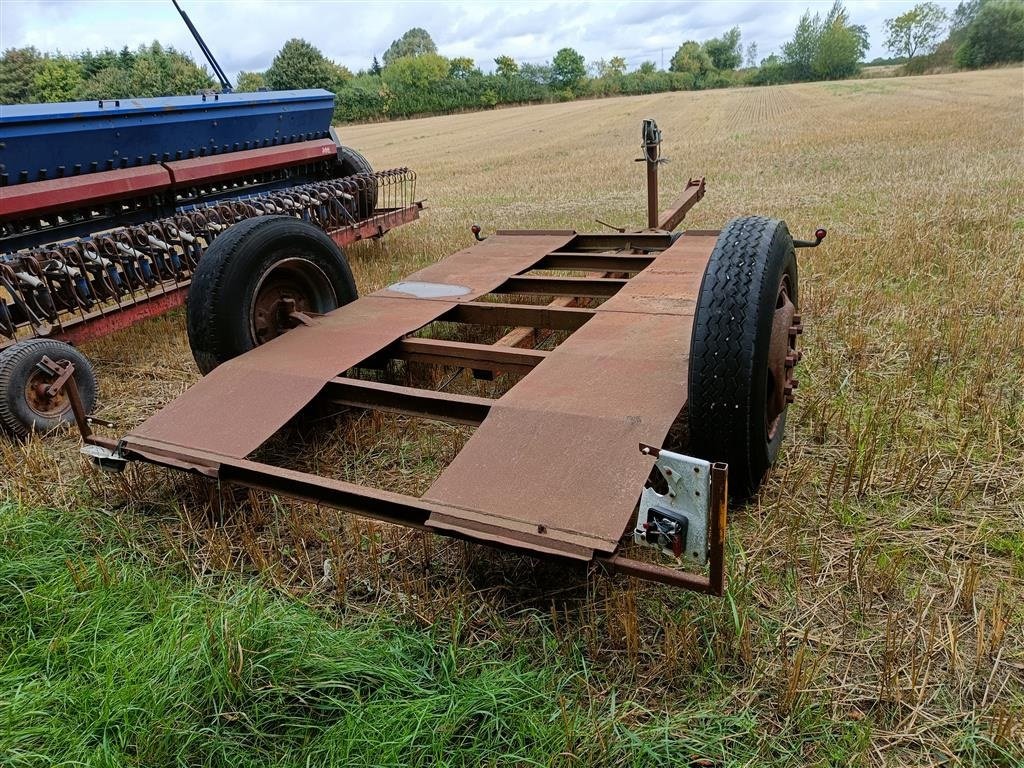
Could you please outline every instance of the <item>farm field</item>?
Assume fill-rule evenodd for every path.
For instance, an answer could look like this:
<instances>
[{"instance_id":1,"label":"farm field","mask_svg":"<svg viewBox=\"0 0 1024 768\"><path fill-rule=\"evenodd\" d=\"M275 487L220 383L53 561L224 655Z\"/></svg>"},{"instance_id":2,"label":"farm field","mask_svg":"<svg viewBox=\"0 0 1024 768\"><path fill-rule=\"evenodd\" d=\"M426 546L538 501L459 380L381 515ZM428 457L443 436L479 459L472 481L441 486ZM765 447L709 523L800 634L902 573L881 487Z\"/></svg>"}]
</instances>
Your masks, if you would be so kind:
<instances>
[{"instance_id":1,"label":"farm field","mask_svg":"<svg viewBox=\"0 0 1024 768\"><path fill-rule=\"evenodd\" d=\"M569 571L522 557L254 494L215 509L199 483L149 468L101 477L79 460L74 434L0 448L0 765L831 766L1024 766L1024 76L1020 67L968 73L668 94L527 107L338 129L376 167L407 165L417 171L425 220L348 252L361 292L375 290L470 243L469 226L597 229L594 219L632 227L643 224L643 166L639 163L640 121L654 116L664 133L661 199L667 204L691 176L706 175L709 192L686 221L694 229L720 228L733 216L755 213L784 218L797 238L827 226L825 244L799 253L804 357L782 460L753 503L730 510L727 597L721 600L618 578ZM369 415L339 420L304 446L311 466L335 476L403 492L421 493L462 444L466 430ZM98 366L101 415L126 431L197 379L180 311L83 347Z\"/></svg>"}]
</instances>

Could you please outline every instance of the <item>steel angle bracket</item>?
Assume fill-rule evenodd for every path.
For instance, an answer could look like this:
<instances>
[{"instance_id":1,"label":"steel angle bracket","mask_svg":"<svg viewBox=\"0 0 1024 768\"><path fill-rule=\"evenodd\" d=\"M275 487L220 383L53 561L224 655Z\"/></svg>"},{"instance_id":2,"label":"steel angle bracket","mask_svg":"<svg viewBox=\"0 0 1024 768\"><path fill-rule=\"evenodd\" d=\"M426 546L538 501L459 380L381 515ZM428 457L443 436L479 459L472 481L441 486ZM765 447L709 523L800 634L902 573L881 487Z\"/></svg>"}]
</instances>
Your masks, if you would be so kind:
<instances>
[{"instance_id":1,"label":"steel angle bracket","mask_svg":"<svg viewBox=\"0 0 1024 768\"><path fill-rule=\"evenodd\" d=\"M641 496L633 539L638 544L659 549L667 556L703 565L707 562L709 550L709 531L712 508L712 467L711 462L641 444L641 452L656 457L655 465L667 485L667 492L662 494L652 487L645 488Z\"/></svg>"}]
</instances>

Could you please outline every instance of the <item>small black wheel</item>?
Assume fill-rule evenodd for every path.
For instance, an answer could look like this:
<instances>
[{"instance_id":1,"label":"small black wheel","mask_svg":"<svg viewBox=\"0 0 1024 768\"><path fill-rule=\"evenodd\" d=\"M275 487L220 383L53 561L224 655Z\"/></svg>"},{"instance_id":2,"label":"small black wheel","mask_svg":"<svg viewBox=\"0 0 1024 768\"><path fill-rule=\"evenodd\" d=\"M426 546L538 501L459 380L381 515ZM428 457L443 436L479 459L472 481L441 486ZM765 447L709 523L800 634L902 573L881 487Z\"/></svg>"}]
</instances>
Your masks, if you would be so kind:
<instances>
[{"instance_id":1,"label":"small black wheel","mask_svg":"<svg viewBox=\"0 0 1024 768\"><path fill-rule=\"evenodd\" d=\"M688 408L690 452L703 459L728 462L730 495L742 500L755 493L779 452L785 430L786 412L797 384L792 374L801 354L795 349L800 328L797 265L792 238L784 221L749 215L731 220L719 236L704 275L697 304L692 335L689 377Z\"/></svg>"},{"instance_id":2,"label":"small black wheel","mask_svg":"<svg viewBox=\"0 0 1024 768\"><path fill-rule=\"evenodd\" d=\"M341 176L360 175L373 175L373 170L368 160L354 149L339 145L338 152L338 160ZM375 180L369 179L365 189L360 194L357 201L358 214L360 218L367 218L373 215L377 201L377 186Z\"/></svg>"},{"instance_id":3,"label":"small black wheel","mask_svg":"<svg viewBox=\"0 0 1024 768\"><path fill-rule=\"evenodd\" d=\"M75 422L70 400L64 390L52 396L47 391L56 376L40 363L45 356L59 364L71 362L75 369L73 376L85 411L91 413L96 404L97 384L94 370L88 359L78 350L66 343L50 339L34 338L18 342L0 353L0 425L12 435L22 439L34 433L44 434L62 424Z\"/></svg>"},{"instance_id":4,"label":"small black wheel","mask_svg":"<svg viewBox=\"0 0 1024 768\"><path fill-rule=\"evenodd\" d=\"M307 222L287 216L261 216L239 222L217 237L201 258L193 276L187 307L187 330L192 353L201 372L206 374L222 363L273 339L296 325L291 313L324 314L357 298L356 286L343 251L319 228Z\"/></svg>"}]
</instances>

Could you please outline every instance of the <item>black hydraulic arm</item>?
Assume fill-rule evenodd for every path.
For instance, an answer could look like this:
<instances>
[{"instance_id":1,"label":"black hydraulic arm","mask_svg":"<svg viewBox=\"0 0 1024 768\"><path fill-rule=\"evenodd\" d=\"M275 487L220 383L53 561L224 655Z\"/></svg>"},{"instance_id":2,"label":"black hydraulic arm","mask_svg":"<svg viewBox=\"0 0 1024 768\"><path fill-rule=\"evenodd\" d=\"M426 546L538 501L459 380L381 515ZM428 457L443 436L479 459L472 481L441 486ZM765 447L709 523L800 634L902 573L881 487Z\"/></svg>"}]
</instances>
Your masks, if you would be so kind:
<instances>
[{"instance_id":1,"label":"black hydraulic arm","mask_svg":"<svg viewBox=\"0 0 1024 768\"><path fill-rule=\"evenodd\" d=\"M197 30L184 10L182 9L177 0L171 0L199 46L214 72L220 83L222 92L227 93L231 93L233 89L231 83Z\"/></svg>"}]
</instances>

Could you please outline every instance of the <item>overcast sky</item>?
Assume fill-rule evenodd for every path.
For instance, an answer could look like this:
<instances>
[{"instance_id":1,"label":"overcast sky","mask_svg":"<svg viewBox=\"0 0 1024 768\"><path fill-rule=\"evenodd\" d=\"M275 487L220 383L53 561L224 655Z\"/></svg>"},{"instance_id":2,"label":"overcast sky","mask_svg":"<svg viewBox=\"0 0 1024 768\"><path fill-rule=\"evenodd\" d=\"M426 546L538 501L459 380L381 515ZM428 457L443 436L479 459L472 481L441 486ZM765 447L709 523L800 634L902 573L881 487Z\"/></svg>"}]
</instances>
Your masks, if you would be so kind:
<instances>
[{"instance_id":1,"label":"overcast sky","mask_svg":"<svg viewBox=\"0 0 1024 768\"><path fill-rule=\"evenodd\" d=\"M806 0L631 2L394 2L323 0L179 0L232 80L239 70L265 70L283 43L291 37L304 37L333 59L354 71L367 68L374 55L380 56L394 39L413 26L425 27L444 56L470 56L485 70L493 70L493 57L508 53L520 62L545 62L561 47L574 47L589 61L623 55L631 69L647 59L666 64L681 41L713 38L736 24L741 28L743 45L756 41L760 58L778 49L788 40L805 8L826 12L831 3ZM169 0L0 0L0 49L33 45L44 51L76 52L85 49L134 47L155 39L191 53L200 63L204 59ZM854 23L866 25L872 45L867 58L888 55L883 46L883 20L915 5L913 0L850 0L846 3ZM951 11L957 2L939 2Z\"/></svg>"}]
</instances>

